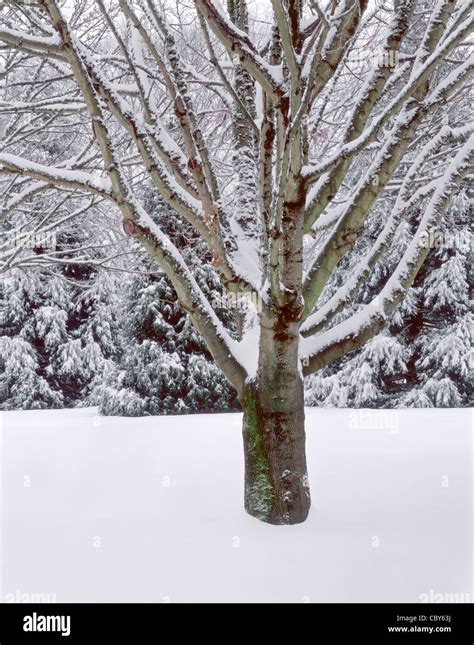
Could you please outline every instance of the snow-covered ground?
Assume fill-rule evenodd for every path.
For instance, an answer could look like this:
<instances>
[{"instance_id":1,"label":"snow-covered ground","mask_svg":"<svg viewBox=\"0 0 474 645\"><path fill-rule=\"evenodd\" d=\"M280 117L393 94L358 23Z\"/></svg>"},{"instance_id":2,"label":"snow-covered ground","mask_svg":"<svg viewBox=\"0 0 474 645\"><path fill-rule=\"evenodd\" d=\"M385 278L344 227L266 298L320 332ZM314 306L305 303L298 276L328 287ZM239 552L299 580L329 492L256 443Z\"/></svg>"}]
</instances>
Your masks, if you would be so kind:
<instances>
[{"instance_id":1,"label":"snow-covered ground","mask_svg":"<svg viewBox=\"0 0 474 645\"><path fill-rule=\"evenodd\" d=\"M28 599L28 594L43 594L60 602L288 601L293 602L415 602L440 593L473 594L473 442L472 410L351 411L347 410L307 410L308 457L313 506L307 523L295 527L275 527L253 520L242 511L243 463L239 414L134 419L99 418L93 409L1 414L2 504L1 510L2 600Z\"/></svg>"}]
</instances>

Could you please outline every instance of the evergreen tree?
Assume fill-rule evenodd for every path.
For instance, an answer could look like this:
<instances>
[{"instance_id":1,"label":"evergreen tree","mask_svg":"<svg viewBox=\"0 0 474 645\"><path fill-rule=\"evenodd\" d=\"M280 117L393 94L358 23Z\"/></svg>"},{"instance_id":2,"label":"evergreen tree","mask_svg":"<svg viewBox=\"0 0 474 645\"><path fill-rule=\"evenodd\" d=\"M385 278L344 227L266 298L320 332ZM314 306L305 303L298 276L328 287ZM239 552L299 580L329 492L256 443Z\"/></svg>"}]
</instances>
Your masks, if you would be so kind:
<instances>
[{"instance_id":1,"label":"evergreen tree","mask_svg":"<svg viewBox=\"0 0 474 645\"><path fill-rule=\"evenodd\" d=\"M62 407L64 400L63 395L48 378L48 363L47 352L52 342L58 340L62 331L62 316L57 316L57 311L44 307L41 279L37 274L28 274L19 270L12 270L5 275L0 283L0 410Z\"/></svg>"},{"instance_id":2,"label":"evergreen tree","mask_svg":"<svg viewBox=\"0 0 474 645\"><path fill-rule=\"evenodd\" d=\"M117 287L107 274L98 275L82 268L82 275L71 266L64 265L47 271L11 269L3 274L0 283L0 409L11 409L72 407L86 401L91 392L92 381L103 372L107 360L115 350L115 319L117 312L112 304ZM88 282L79 282L80 277Z\"/></svg>"},{"instance_id":3,"label":"evergreen tree","mask_svg":"<svg viewBox=\"0 0 474 645\"><path fill-rule=\"evenodd\" d=\"M455 198L442 228L434 232L427 241L432 247L428 261L415 284L415 290L419 305L418 315L406 321L416 330L411 339L413 350L413 364L417 377L415 387L400 399L400 405L412 407L455 407L472 405L474 354L474 321L471 309L473 280L472 271L472 237L471 226L472 208L468 190L463 190Z\"/></svg>"},{"instance_id":4,"label":"evergreen tree","mask_svg":"<svg viewBox=\"0 0 474 645\"><path fill-rule=\"evenodd\" d=\"M306 390L306 404L315 406L340 407L455 407L472 405L473 377L473 318L471 310L473 277L472 264L471 200L466 186L454 199L440 229L431 232L424 242L431 247L429 256L402 305L396 310L387 328L363 347L308 379ZM413 235L413 223L408 219L400 223L391 253L375 267L365 288L359 296L359 304L368 304L390 274L391 264L404 249ZM332 290L350 276L351 266L347 265L338 277L339 282L332 285ZM377 211L368 224L376 235L380 225Z\"/></svg>"},{"instance_id":5,"label":"evergreen tree","mask_svg":"<svg viewBox=\"0 0 474 645\"><path fill-rule=\"evenodd\" d=\"M117 305L120 315L116 360L107 362L103 375L99 373L93 384L94 392L89 400L94 404L98 404L102 414L132 416L232 410L238 408L236 393L215 364L210 354L184 312L178 305L175 292L168 278L162 272L152 273L147 270L149 263L141 253L134 264L135 273L123 273ZM154 195L149 198L148 208L155 213L155 217L192 265L195 278L210 300L223 300L217 273L201 246L196 245L190 227L183 227L173 212L166 208L160 199ZM222 317L229 322L229 312L221 308Z\"/></svg>"}]
</instances>

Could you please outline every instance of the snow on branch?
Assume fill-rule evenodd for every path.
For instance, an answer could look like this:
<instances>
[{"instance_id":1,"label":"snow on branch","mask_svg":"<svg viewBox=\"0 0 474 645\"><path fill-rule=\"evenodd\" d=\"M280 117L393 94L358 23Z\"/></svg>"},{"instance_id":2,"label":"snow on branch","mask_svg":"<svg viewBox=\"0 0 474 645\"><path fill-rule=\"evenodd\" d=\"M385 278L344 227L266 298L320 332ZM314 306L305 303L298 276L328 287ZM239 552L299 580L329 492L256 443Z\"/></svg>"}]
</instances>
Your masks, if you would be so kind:
<instances>
[{"instance_id":1,"label":"snow on branch","mask_svg":"<svg viewBox=\"0 0 474 645\"><path fill-rule=\"evenodd\" d=\"M412 284L429 251L427 245L423 243L424 237L428 231L439 223L453 193L466 174L471 171L474 161L474 133L469 138L456 155L437 184L432 197L422 217L415 235L397 266L380 293L374 301L352 316L325 332L302 340L301 347L301 355L305 374L310 374L330 364L346 353L361 346L380 331L385 325L389 317L404 298Z\"/></svg>"},{"instance_id":2,"label":"snow on branch","mask_svg":"<svg viewBox=\"0 0 474 645\"><path fill-rule=\"evenodd\" d=\"M220 322L176 247L151 218L138 201L120 162L109 125L104 113L105 106L95 86L87 67L88 63L84 50L71 33L56 0L43 0L48 14L61 40L65 53L90 114L95 135L109 179L103 180L82 171L57 169L28 161L15 155L0 153L0 171L20 173L49 183L88 190L110 198L120 210L127 225L126 229L158 262L170 279L177 293L180 304L189 314L195 326L206 342L211 352L223 371L238 390L242 390L246 374L244 369L233 353L234 347L231 337ZM229 280L238 280L229 267L222 266L223 273L227 271Z\"/></svg>"},{"instance_id":3,"label":"snow on branch","mask_svg":"<svg viewBox=\"0 0 474 645\"><path fill-rule=\"evenodd\" d=\"M243 66L262 87L270 95L277 97L285 93L281 77L280 67L275 68L268 64L257 52L247 34L236 27L228 18L214 0L195 0L196 7L200 11L212 30L231 55L235 55Z\"/></svg>"},{"instance_id":4,"label":"snow on branch","mask_svg":"<svg viewBox=\"0 0 474 645\"><path fill-rule=\"evenodd\" d=\"M29 103L20 101L4 102L0 101L0 114L16 114L25 112L46 113L52 113L57 112L63 114L76 114L87 110L87 106L83 103L72 100L60 100L56 99L43 99L45 100Z\"/></svg>"},{"instance_id":5,"label":"snow on branch","mask_svg":"<svg viewBox=\"0 0 474 645\"><path fill-rule=\"evenodd\" d=\"M45 183L58 186L64 186L70 188L76 188L95 193L103 197L112 199L111 184L110 180L98 177L89 173L78 170L69 170L61 168L55 168L45 165L36 163L18 156L10 154L0 153L0 173L14 173L18 175L28 176Z\"/></svg>"},{"instance_id":6,"label":"snow on branch","mask_svg":"<svg viewBox=\"0 0 474 645\"><path fill-rule=\"evenodd\" d=\"M21 31L9 28L5 26L0 26L0 41L28 52L40 55L44 54L48 56L63 59L63 55L59 38L55 35L44 37L31 35Z\"/></svg>"},{"instance_id":7,"label":"snow on branch","mask_svg":"<svg viewBox=\"0 0 474 645\"><path fill-rule=\"evenodd\" d=\"M438 134L426 143L407 172L387 222L373 244L353 269L349 278L323 306L305 320L301 328L302 335L308 338L330 324L334 317L350 304L370 275L376 264L389 249L403 216L411 212L417 205L435 192L438 187L439 179L434 179L420 187L410 197L409 192L411 190L418 172L429 157L450 139L455 140L467 137L472 133L474 126L469 123L465 126L452 129L447 126L443 126Z\"/></svg>"},{"instance_id":8,"label":"snow on branch","mask_svg":"<svg viewBox=\"0 0 474 645\"><path fill-rule=\"evenodd\" d=\"M470 16L441 44L434 51L412 74L410 80L385 108L380 115L375 118L371 124L359 137L348 143L344 143L335 150L332 155L319 164L306 166L303 172L309 185L314 182L325 172L342 159L348 159L359 153L366 147L375 140L382 127L405 105L407 101L426 80L434 70L449 54L456 47L471 33L474 23L474 17ZM465 64L468 69L472 69L472 61Z\"/></svg>"}]
</instances>

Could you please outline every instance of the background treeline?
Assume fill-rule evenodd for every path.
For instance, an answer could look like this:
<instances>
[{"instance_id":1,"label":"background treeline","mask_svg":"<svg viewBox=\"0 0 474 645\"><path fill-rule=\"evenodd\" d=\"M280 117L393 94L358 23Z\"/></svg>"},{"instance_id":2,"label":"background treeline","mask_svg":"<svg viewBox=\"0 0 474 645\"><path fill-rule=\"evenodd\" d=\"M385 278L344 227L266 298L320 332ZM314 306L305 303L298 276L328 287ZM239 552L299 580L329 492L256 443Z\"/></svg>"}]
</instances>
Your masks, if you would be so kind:
<instances>
[{"instance_id":1,"label":"background treeline","mask_svg":"<svg viewBox=\"0 0 474 645\"><path fill-rule=\"evenodd\" d=\"M178 308L173 288L159 268L125 238L118 252L116 242L96 222L88 229L74 224L58 233L54 263L12 269L0 275L0 410L70 407L96 404L104 414L131 416L238 410L237 398L189 322L188 316ZM474 320L471 308L473 279L472 250L472 189L465 185L452 203L442 228L429 240L431 251L405 303L395 313L387 330L360 349L307 380L307 404L313 406L352 407L455 407L472 405ZM215 269L203 248L162 203L152 205L156 217L188 259L198 283L210 299L224 301ZM390 261L378 266L354 308L371 302L390 273ZM394 262L412 236L414 223L406 219L400 225L393 254ZM350 273L351 265L343 265L327 291L327 299ZM383 220L375 211L368 225L375 238ZM231 324L233 311L221 309L222 319ZM114 248L114 263L104 260ZM79 260L82 249L88 249L87 259Z\"/></svg>"}]
</instances>

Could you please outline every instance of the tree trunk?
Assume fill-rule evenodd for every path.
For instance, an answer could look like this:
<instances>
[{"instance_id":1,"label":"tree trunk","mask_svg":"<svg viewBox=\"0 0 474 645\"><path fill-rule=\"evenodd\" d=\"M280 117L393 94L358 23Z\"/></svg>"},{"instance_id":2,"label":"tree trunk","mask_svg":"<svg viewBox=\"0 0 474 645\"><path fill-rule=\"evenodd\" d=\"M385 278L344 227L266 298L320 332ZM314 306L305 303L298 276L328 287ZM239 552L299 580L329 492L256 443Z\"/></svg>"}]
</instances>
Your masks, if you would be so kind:
<instances>
[{"instance_id":1,"label":"tree trunk","mask_svg":"<svg viewBox=\"0 0 474 645\"><path fill-rule=\"evenodd\" d=\"M244 411L243 430L245 465L245 509L251 515L263 521L274 524L295 524L305 521L310 507L310 495L305 452L304 397L303 377L298 365L298 354L297 325L291 324L285 328L288 333L281 332L281 317L273 317L273 324L263 326L261 333L259 366L257 378L247 383L241 402Z\"/></svg>"},{"instance_id":2,"label":"tree trunk","mask_svg":"<svg viewBox=\"0 0 474 645\"><path fill-rule=\"evenodd\" d=\"M294 524L302 522L306 519L310 506L310 496L306 462L305 447L304 409L302 400L296 401L284 410L279 406L269 410L261 399L268 400L268 393L259 393L257 382L252 382L247 388L242 402L244 410L243 431L245 463L245 510L253 517L272 524ZM303 397L302 383L297 386Z\"/></svg>"}]
</instances>

